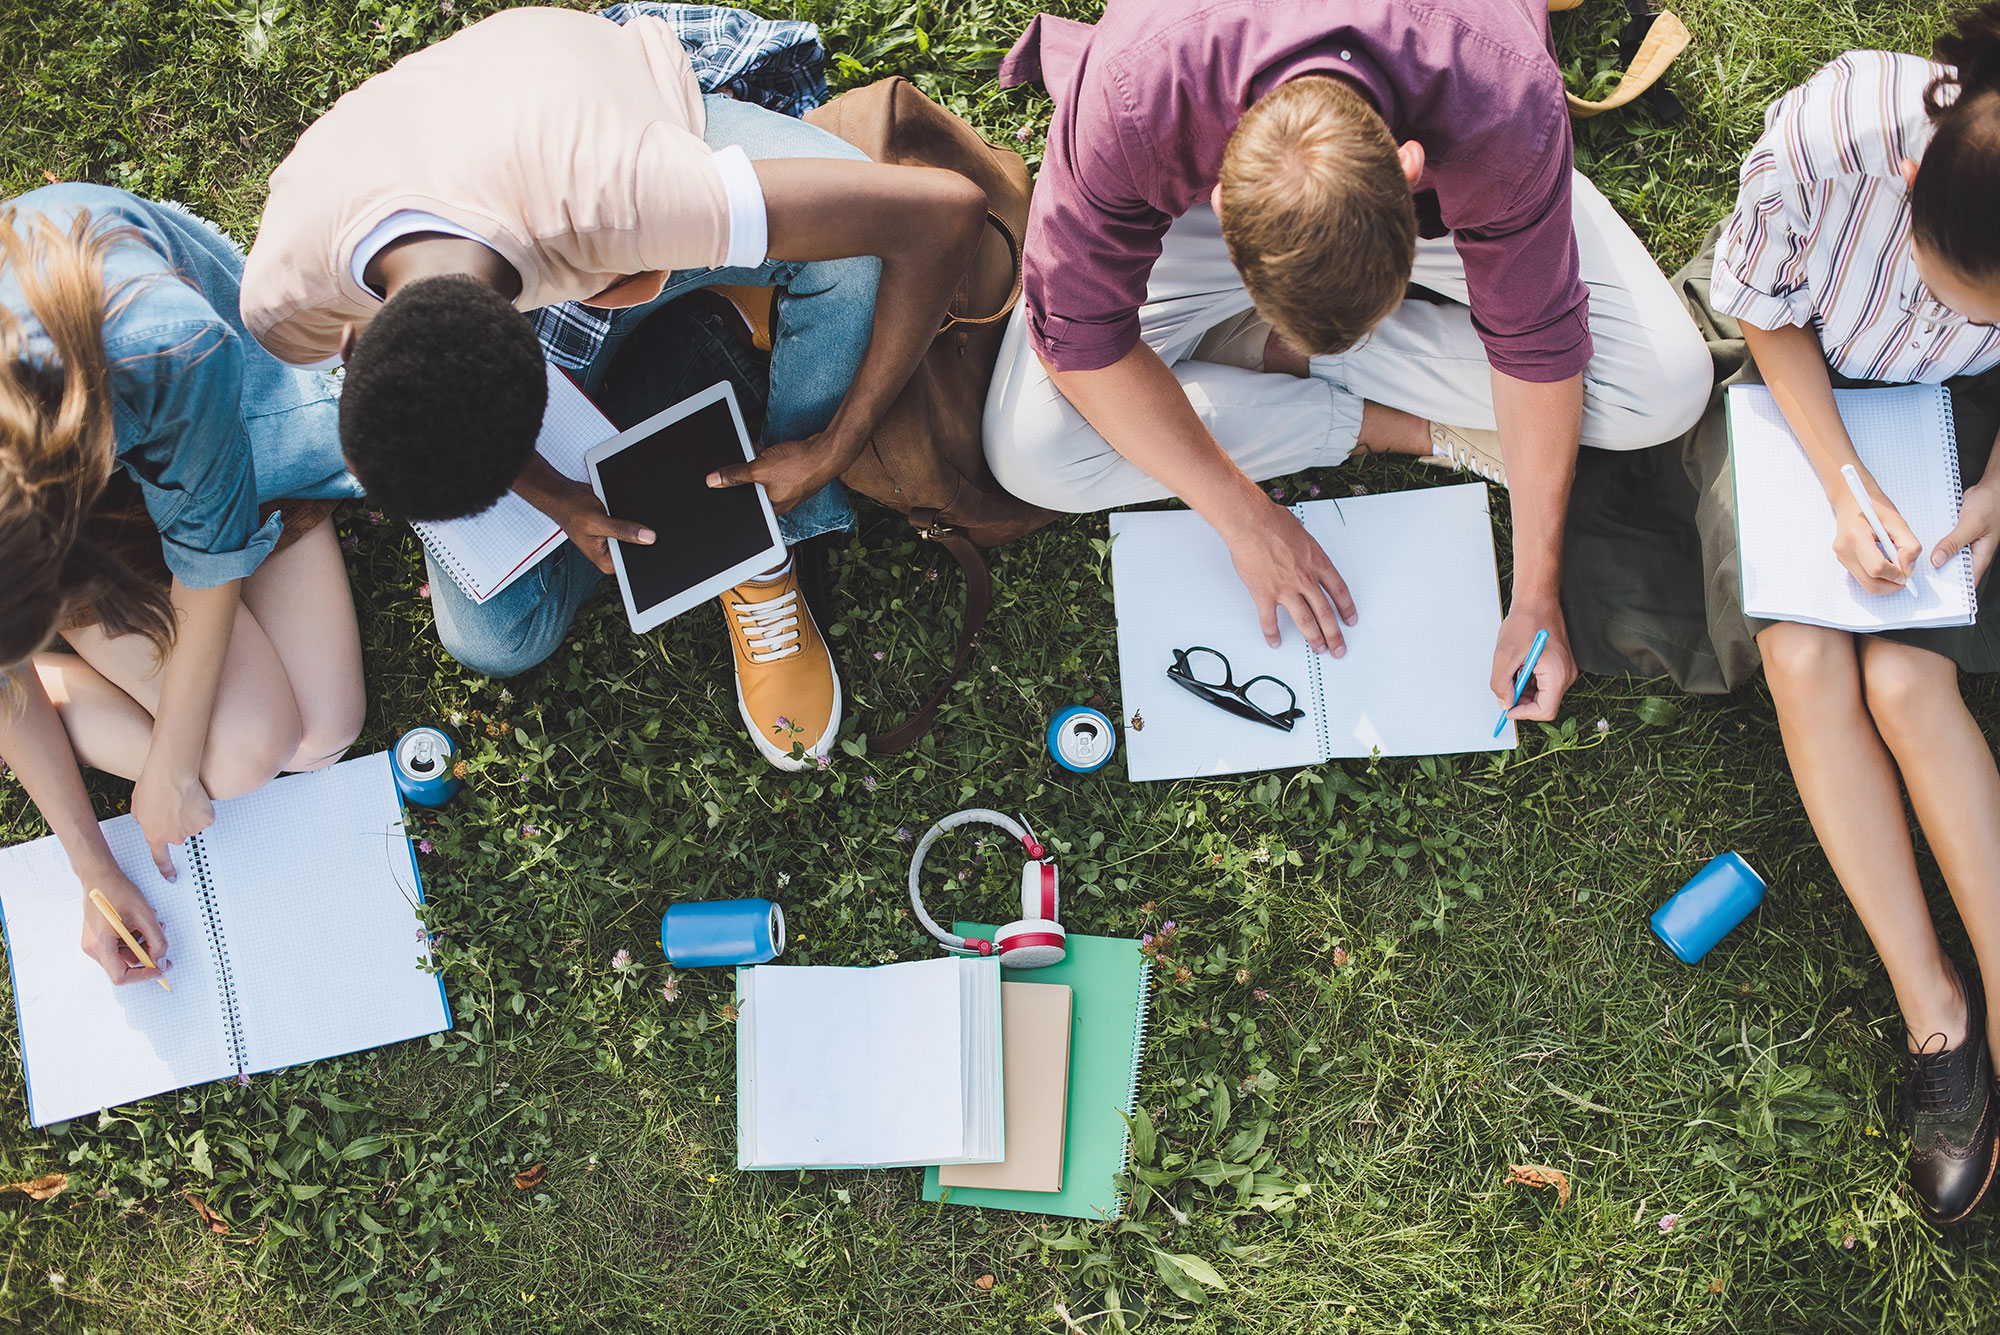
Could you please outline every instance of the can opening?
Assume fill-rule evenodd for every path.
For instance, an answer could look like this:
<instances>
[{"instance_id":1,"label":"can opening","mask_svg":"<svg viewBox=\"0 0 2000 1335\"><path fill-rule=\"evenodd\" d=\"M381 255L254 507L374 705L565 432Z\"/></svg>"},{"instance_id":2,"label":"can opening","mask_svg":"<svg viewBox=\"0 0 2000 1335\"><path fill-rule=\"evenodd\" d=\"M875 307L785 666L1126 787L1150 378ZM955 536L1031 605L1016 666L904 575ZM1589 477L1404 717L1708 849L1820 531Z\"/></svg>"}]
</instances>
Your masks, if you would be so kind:
<instances>
[{"instance_id":1,"label":"can opening","mask_svg":"<svg viewBox=\"0 0 2000 1335\"><path fill-rule=\"evenodd\" d=\"M774 903L771 908L770 917L770 933L773 944L774 957L782 954L785 944L785 923L782 907Z\"/></svg>"}]
</instances>

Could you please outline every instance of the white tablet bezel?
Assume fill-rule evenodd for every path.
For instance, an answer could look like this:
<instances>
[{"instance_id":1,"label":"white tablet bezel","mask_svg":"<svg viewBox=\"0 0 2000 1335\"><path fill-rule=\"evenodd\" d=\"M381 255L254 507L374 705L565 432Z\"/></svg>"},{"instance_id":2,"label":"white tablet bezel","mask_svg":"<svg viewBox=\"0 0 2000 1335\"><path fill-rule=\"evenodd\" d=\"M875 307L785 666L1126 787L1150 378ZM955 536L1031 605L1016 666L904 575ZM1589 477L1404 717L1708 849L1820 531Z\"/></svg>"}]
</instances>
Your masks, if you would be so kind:
<instances>
[{"instance_id":1,"label":"white tablet bezel","mask_svg":"<svg viewBox=\"0 0 2000 1335\"><path fill-rule=\"evenodd\" d=\"M616 577L633 632L642 634L760 574L773 570L784 562L787 550L778 530L776 516L762 485L752 483L770 540L769 546L673 597L644 609L636 607L618 539L608 541ZM668 424L701 411L720 401L726 402L746 462L755 457L732 385L725 379L591 448L585 455L590 484L601 505L606 502L598 464L649 437Z\"/></svg>"}]
</instances>

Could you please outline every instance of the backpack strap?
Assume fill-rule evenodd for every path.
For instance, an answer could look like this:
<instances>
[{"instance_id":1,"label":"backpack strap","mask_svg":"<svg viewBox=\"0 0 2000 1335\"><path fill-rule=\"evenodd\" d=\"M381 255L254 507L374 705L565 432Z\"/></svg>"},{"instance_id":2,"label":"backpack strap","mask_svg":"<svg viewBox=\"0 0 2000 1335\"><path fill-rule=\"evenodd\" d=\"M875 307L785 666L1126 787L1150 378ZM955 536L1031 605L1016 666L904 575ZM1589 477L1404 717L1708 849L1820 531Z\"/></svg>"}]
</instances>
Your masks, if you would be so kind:
<instances>
[{"instance_id":1,"label":"backpack strap","mask_svg":"<svg viewBox=\"0 0 2000 1335\"><path fill-rule=\"evenodd\" d=\"M1634 54L1614 90L1602 100L1586 101L1566 92L1567 103L1572 116L1581 119L1623 106L1641 96L1663 76L1672 60L1691 43L1691 34L1682 21L1669 10L1654 15L1646 14L1643 0L1628 0L1634 12L1634 23L1649 22Z\"/></svg>"},{"instance_id":2,"label":"backpack strap","mask_svg":"<svg viewBox=\"0 0 2000 1335\"><path fill-rule=\"evenodd\" d=\"M967 595L964 622L954 663L943 681L924 704L901 725L886 732L868 736L867 748L872 754L882 755L900 753L913 748L933 727L937 715L979 647L991 607L992 589L990 570L980 550L960 530L938 522L938 512L933 509L912 510L909 519L921 537L939 544L954 557L966 577Z\"/></svg>"}]
</instances>

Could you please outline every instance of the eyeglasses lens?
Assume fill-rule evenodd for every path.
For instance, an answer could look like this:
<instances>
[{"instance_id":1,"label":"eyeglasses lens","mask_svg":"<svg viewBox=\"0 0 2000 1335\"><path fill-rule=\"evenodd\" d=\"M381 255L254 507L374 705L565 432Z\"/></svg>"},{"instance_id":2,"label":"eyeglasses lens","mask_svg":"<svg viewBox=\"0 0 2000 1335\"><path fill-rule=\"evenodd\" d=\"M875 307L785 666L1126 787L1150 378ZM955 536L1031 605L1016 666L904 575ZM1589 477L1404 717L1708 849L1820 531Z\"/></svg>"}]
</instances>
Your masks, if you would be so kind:
<instances>
[{"instance_id":1,"label":"eyeglasses lens","mask_svg":"<svg viewBox=\"0 0 2000 1335\"><path fill-rule=\"evenodd\" d=\"M1187 652L1185 670L1190 679L1204 685L1220 688L1226 686L1231 680L1229 662L1220 654L1207 648L1196 648Z\"/></svg>"},{"instance_id":2,"label":"eyeglasses lens","mask_svg":"<svg viewBox=\"0 0 2000 1335\"><path fill-rule=\"evenodd\" d=\"M1294 699L1291 690L1283 683L1265 676L1245 684L1243 691L1244 698L1259 710L1272 717L1278 717L1293 707Z\"/></svg>"}]
</instances>

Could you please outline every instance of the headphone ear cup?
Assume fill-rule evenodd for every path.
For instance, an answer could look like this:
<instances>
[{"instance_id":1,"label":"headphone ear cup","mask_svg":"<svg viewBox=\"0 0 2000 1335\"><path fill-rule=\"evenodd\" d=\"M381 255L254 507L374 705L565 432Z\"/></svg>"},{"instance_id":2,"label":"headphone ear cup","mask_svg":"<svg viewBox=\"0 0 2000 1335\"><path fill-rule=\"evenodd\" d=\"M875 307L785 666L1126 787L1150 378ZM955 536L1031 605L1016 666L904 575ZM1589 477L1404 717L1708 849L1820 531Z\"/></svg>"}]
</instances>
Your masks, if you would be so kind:
<instances>
[{"instance_id":1,"label":"headphone ear cup","mask_svg":"<svg viewBox=\"0 0 2000 1335\"><path fill-rule=\"evenodd\" d=\"M1023 918L1059 921L1059 871L1053 857L1025 862L1022 870L1021 887L1021 913Z\"/></svg>"},{"instance_id":2,"label":"headphone ear cup","mask_svg":"<svg viewBox=\"0 0 2000 1335\"><path fill-rule=\"evenodd\" d=\"M1040 968L1059 963L1066 957L1066 930L1053 919L1030 917L1007 925L995 934L995 951L1003 966L1020 969Z\"/></svg>"}]
</instances>

